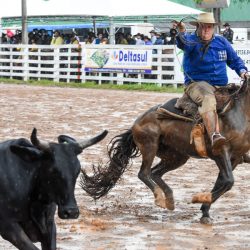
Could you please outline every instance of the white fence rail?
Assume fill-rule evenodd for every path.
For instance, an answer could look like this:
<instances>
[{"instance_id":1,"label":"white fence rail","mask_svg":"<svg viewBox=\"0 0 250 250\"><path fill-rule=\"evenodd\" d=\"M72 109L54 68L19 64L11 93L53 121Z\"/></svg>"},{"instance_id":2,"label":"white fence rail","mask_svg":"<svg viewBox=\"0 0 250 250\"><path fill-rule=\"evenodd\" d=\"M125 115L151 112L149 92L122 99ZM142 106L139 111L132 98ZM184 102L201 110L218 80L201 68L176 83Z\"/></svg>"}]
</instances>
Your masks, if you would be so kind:
<instances>
[{"instance_id":1,"label":"white fence rail","mask_svg":"<svg viewBox=\"0 0 250 250\"><path fill-rule=\"evenodd\" d=\"M110 82L118 84L133 83L139 84L144 83L154 83L158 85L168 84L176 86L182 83L175 80L177 74L181 74L179 65L177 70L177 63L175 50L175 46L143 46L121 45L82 45L81 49L76 45L63 45L59 46L41 45L16 45L0 44L0 77L5 77L15 79L20 79L27 80L34 79L36 80L49 79L57 82L61 81L68 82L78 82L95 81L100 84ZM100 49L111 48L121 48L140 49L145 48L154 50L154 53L152 57L152 74L138 73L134 74L122 73L105 73L93 72L89 73L84 71L84 57L82 52L86 48Z\"/></svg>"}]
</instances>

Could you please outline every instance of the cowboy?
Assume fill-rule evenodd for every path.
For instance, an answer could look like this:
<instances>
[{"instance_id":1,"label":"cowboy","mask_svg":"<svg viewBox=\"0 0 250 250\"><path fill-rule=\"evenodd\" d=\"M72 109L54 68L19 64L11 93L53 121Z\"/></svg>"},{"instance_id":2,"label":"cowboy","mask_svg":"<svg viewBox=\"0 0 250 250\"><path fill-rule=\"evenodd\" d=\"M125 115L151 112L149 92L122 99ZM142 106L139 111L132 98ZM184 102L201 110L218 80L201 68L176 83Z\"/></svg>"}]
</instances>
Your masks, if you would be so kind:
<instances>
[{"instance_id":1,"label":"cowboy","mask_svg":"<svg viewBox=\"0 0 250 250\"><path fill-rule=\"evenodd\" d=\"M225 37L231 44L233 44L233 40L234 32L231 28L229 23L225 23L223 26L225 27L225 29L222 34L224 38Z\"/></svg>"},{"instance_id":2,"label":"cowboy","mask_svg":"<svg viewBox=\"0 0 250 250\"><path fill-rule=\"evenodd\" d=\"M218 154L226 143L226 138L220 134L220 130L218 116L216 110L216 101L214 93L217 86L226 86L228 83L228 79L226 67L227 66L236 71L236 72L243 80L248 76L247 69L243 61L236 53L229 42L224 37L215 34L215 27L217 24L212 13L201 13L196 21L190 22L190 24L196 26L196 31L191 34L186 33L185 24L182 22L178 24L177 46L184 51L183 65L185 81L185 91L190 98L198 105L199 112L202 118L211 142L213 154Z\"/></svg>"}]
</instances>

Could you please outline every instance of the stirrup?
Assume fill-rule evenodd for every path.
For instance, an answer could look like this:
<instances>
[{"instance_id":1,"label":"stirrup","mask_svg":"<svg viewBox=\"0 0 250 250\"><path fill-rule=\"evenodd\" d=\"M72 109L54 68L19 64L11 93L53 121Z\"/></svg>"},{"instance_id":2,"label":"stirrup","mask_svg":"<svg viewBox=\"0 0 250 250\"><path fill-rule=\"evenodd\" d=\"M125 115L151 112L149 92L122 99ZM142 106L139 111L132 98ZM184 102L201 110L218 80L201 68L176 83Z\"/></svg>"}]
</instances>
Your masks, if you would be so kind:
<instances>
[{"instance_id":1,"label":"stirrup","mask_svg":"<svg viewBox=\"0 0 250 250\"><path fill-rule=\"evenodd\" d=\"M219 133L218 132L214 132L211 137L212 151L214 155L218 155L221 152L222 148L226 143L226 138Z\"/></svg>"}]
</instances>

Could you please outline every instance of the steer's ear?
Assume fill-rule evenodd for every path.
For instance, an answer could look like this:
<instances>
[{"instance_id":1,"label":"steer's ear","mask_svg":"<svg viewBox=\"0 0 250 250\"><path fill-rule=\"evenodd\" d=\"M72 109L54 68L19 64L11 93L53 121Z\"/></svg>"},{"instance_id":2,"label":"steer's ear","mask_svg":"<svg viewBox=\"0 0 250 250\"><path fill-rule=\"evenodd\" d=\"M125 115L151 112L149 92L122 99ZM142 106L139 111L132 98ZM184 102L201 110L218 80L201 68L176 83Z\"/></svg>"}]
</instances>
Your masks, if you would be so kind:
<instances>
[{"instance_id":1,"label":"steer's ear","mask_svg":"<svg viewBox=\"0 0 250 250\"><path fill-rule=\"evenodd\" d=\"M61 143L76 143L76 140L73 138L69 136L65 135L61 135L59 136L58 137L58 142Z\"/></svg>"},{"instance_id":2,"label":"steer's ear","mask_svg":"<svg viewBox=\"0 0 250 250\"><path fill-rule=\"evenodd\" d=\"M33 147L25 147L17 145L11 145L10 148L11 152L15 154L25 161L31 162L32 161L38 160L42 157L43 153L43 152Z\"/></svg>"}]
</instances>

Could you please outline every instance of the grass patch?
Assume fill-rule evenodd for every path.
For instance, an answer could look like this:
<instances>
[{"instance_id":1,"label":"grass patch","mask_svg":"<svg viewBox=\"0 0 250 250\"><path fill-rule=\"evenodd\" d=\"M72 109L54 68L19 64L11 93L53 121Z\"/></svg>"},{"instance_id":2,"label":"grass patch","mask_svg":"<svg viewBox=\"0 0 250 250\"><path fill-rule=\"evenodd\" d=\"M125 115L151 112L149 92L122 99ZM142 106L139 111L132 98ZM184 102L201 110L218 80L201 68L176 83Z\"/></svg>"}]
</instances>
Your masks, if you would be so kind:
<instances>
[{"instance_id":1,"label":"grass patch","mask_svg":"<svg viewBox=\"0 0 250 250\"><path fill-rule=\"evenodd\" d=\"M98 84L94 82L77 83L73 82L68 83L62 82L56 82L48 80L42 80L38 81L34 80L30 80L26 81L14 79L0 78L0 82L2 83L13 84L22 84L36 86L64 87L77 88L83 88L102 89L123 90L144 91L160 92L175 93L183 93L183 86L178 86L178 88L174 88L172 85L168 86L168 85L159 86L156 84L149 83L151 84L145 83L140 85L133 83L128 83L121 85L114 84L108 83L102 84Z\"/></svg>"}]
</instances>

